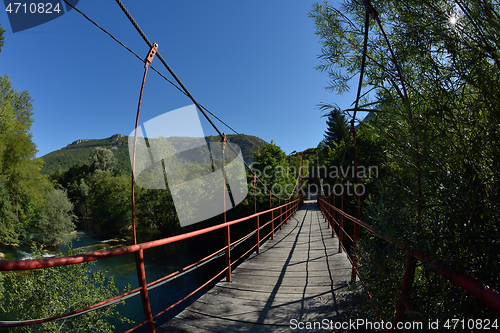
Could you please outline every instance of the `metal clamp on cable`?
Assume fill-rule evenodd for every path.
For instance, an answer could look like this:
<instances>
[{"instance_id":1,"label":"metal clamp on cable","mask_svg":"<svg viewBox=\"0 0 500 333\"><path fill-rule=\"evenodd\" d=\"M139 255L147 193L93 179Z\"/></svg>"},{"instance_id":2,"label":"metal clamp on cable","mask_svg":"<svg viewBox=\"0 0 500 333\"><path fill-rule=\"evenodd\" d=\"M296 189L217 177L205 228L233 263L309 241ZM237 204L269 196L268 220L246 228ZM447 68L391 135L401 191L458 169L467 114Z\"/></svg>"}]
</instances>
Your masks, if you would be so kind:
<instances>
[{"instance_id":1,"label":"metal clamp on cable","mask_svg":"<svg viewBox=\"0 0 500 333\"><path fill-rule=\"evenodd\" d=\"M145 61L145 67L143 68L147 68L149 65L153 60L155 55L156 55L158 47L158 44L156 43L154 43L149 52L147 56L144 61Z\"/></svg>"}]
</instances>

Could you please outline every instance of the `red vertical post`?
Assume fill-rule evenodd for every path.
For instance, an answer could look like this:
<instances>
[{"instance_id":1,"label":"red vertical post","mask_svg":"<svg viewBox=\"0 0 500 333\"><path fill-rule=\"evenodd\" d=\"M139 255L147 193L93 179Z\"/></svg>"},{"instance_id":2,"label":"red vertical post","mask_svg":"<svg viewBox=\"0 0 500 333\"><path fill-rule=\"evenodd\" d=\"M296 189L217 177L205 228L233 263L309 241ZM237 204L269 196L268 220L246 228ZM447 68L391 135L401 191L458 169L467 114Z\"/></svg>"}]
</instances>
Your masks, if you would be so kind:
<instances>
[{"instance_id":1,"label":"red vertical post","mask_svg":"<svg viewBox=\"0 0 500 333\"><path fill-rule=\"evenodd\" d=\"M328 210L327 208L329 219L328 218L329 222L330 226L331 224L332 230L333 228L333 222L332 217L333 219L332 213L331 202L332 201L331 194L328 198Z\"/></svg>"},{"instance_id":2,"label":"red vertical post","mask_svg":"<svg viewBox=\"0 0 500 333\"><path fill-rule=\"evenodd\" d=\"M334 194L333 192L330 196L329 200L331 206L329 206L330 216L331 225L332 229L332 238L335 237L335 229L336 225L334 217L334 213L335 211L331 202L332 200L334 203ZM333 196L333 201L332 199Z\"/></svg>"},{"instance_id":3,"label":"red vertical post","mask_svg":"<svg viewBox=\"0 0 500 333\"><path fill-rule=\"evenodd\" d=\"M284 207L285 205L283 213L284 216L283 221L284 224L287 224L287 201L288 200L284 199Z\"/></svg>"},{"instance_id":4,"label":"red vertical post","mask_svg":"<svg viewBox=\"0 0 500 333\"><path fill-rule=\"evenodd\" d=\"M283 206L284 204L285 208L283 208L283 223L286 224L286 216L287 210L286 212L287 207L286 203L286 199L283 200Z\"/></svg>"},{"instance_id":5,"label":"red vertical post","mask_svg":"<svg viewBox=\"0 0 500 333\"><path fill-rule=\"evenodd\" d=\"M231 283L231 267L230 244L231 246L230 237L230 227L231 226L227 225L224 230L225 246L225 254L226 276L226 281ZM227 221L226 210L226 186L225 163L225 156L226 136L224 133L221 145L222 145L222 162L223 184L223 191L222 196L223 194L224 212L223 214L224 218L224 225Z\"/></svg>"},{"instance_id":6,"label":"red vertical post","mask_svg":"<svg viewBox=\"0 0 500 333\"><path fill-rule=\"evenodd\" d=\"M258 254L260 254L260 237L259 220L259 216L257 216L256 219L256 252Z\"/></svg>"},{"instance_id":7,"label":"red vertical post","mask_svg":"<svg viewBox=\"0 0 500 333\"><path fill-rule=\"evenodd\" d=\"M282 230L282 209L281 205L280 201L281 203L281 199L279 196L279 200L280 216L280 230Z\"/></svg>"},{"instance_id":8,"label":"red vertical post","mask_svg":"<svg viewBox=\"0 0 500 333\"><path fill-rule=\"evenodd\" d=\"M225 247L226 245L225 254L225 264L227 268L226 273L226 280L227 282L231 282L231 265L230 246L230 227L228 224L225 229Z\"/></svg>"},{"instance_id":9,"label":"red vertical post","mask_svg":"<svg viewBox=\"0 0 500 333\"><path fill-rule=\"evenodd\" d=\"M327 228L331 227L330 226L330 209L329 205L330 199L329 197L325 197L321 199L324 206L324 208L326 220L328 224Z\"/></svg>"},{"instance_id":10,"label":"red vertical post","mask_svg":"<svg viewBox=\"0 0 500 333\"><path fill-rule=\"evenodd\" d=\"M259 220L259 216L256 216L255 221L256 235L255 233L256 243L256 250L257 254L260 254L260 239ZM256 174L254 171L254 210L255 214L257 213L256 200Z\"/></svg>"},{"instance_id":11,"label":"red vertical post","mask_svg":"<svg viewBox=\"0 0 500 333\"><path fill-rule=\"evenodd\" d=\"M271 213L271 239L274 239L274 220L273 216L274 216L272 208L272 193L271 190L269 194L269 198Z\"/></svg>"},{"instance_id":12,"label":"red vertical post","mask_svg":"<svg viewBox=\"0 0 500 333\"><path fill-rule=\"evenodd\" d=\"M137 245L137 239L135 217L135 163L136 157L137 135L137 131L144 87L147 73L150 64L156 54L158 45L154 43L147 56L145 61L144 72L140 94L136 118L134 140L132 168L132 216L133 232L134 244ZM141 290L141 298L143 306L143 309L147 323L148 329L150 333L155 333L155 329L149 300L145 272L143 251L142 249L135 253L136 265L138 280Z\"/></svg>"},{"instance_id":13,"label":"red vertical post","mask_svg":"<svg viewBox=\"0 0 500 333\"><path fill-rule=\"evenodd\" d=\"M254 189L254 213L257 213L256 204L256 172L254 171L253 179Z\"/></svg>"},{"instance_id":14,"label":"red vertical post","mask_svg":"<svg viewBox=\"0 0 500 333\"><path fill-rule=\"evenodd\" d=\"M330 208L328 204L329 204L330 200L330 198L328 198L328 202L322 198L323 210L324 211L325 211L327 226L328 229L330 226L330 220L331 222L330 215Z\"/></svg>"},{"instance_id":15,"label":"red vertical post","mask_svg":"<svg viewBox=\"0 0 500 333\"><path fill-rule=\"evenodd\" d=\"M329 225L333 228L333 224L331 212L331 205L330 207L331 200L331 196L329 196L328 199L328 201L325 201L326 211L327 211L328 221Z\"/></svg>"},{"instance_id":16,"label":"red vertical post","mask_svg":"<svg viewBox=\"0 0 500 333\"><path fill-rule=\"evenodd\" d=\"M343 234L343 216L340 212L339 215L339 234L338 232L339 238L339 251L337 252L341 253L342 252ZM343 213L343 183L342 170L341 172L341 186L342 190L341 199L341 210Z\"/></svg>"},{"instance_id":17,"label":"red vertical post","mask_svg":"<svg viewBox=\"0 0 500 333\"><path fill-rule=\"evenodd\" d=\"M287 200L288 208L288 213L287 220L290 219L291 215L291 199L289 199Z\"/></svg>"},{"instance_id":18,"label":"red vertical post","mask_svg":"<svg viewBox=\"0 0 500 333\"><path fill-rule=\"evenodd\" d=\"M406 307L405 303L407 298L414 279L415 270L416 266L416 260L409 252L407 255L402 287L402 291L398 300L398 304L393 322L393 329L390 331L393 332L398 322L399 322L405 311Z\"/></svg>"},{"instance_id":19,"label":"red vertical post","mask_svg":"<svg viewBox=\"0 0 500 333\"><path fill-rule=\"evenodd\" d=\"M285 224L287 224L288 220L289 208L288 201L289 200L285 199L285 205L286 203L285 209L286 207L285 214Z\"/></svg>"},{"instance_id":20,"label":"red vertical post","mask_svg":"<svg viewBox=\"0 0 500 333\"><path fill-rule=\"evenodd\" d=\"M335 207L336 207L335 204L336 196L334 191L332 191L333 202L332 207L332 227L334 222L335 223L336 212ZM335 226L336 228L336 223Z\"/></svg>"},{"instance_id":21,"label":"red vertical post","mask_svg":"<svg viewBox=\"0 0 500 333\"><path fill-rule=\"evenodd\" d=\"M145 274L144 261L143 251L142 249L135 253L136 263L136 267L138 276L139 284L141 288L141 298L144 312L147 322L148 329L150 333L154 333L155 331L151 309L148 294L146 278Z\"/></svg>"}]
</instances>

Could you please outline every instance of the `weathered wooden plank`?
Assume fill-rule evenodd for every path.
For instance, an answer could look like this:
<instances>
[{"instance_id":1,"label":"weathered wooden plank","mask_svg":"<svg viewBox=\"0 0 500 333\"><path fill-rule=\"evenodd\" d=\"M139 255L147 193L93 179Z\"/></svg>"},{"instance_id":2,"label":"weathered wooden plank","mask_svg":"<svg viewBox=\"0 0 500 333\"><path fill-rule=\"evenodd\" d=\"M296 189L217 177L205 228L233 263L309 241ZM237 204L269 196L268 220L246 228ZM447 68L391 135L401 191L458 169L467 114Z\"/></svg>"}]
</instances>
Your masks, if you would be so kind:
<instances>
[{"instance_id":1,"label":"weathered wooden plank","mask_svg":"<svg viewBox=\"0 0 500 333\"><path fill-rule=\"evenodd\" d=\"M357 304L348 288L351 272L351 265L344 253L338 253L338 240L331 237L331 230L327 226L317 206L313 203L304 205L275 236L275 240L270 240L261 246L261 253L252 255L232 272L232 282L226 282L224 278L209 291L171 320L159 328L158 332L198 332L202 333L213 332L279 332L290 331L290 320L306 321L337 320L349 318L349 312L356 308Z\"/></svg>"}]
</instances>

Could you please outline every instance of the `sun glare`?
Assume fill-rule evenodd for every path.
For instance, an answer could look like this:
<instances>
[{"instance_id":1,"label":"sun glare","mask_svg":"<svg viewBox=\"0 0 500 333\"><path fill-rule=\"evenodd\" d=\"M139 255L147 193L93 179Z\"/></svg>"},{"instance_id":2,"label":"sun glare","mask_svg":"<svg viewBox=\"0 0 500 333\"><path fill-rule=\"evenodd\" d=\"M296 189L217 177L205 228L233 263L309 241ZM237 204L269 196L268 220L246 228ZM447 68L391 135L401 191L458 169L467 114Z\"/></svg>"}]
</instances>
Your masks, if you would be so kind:
<instances>
[{"instance_id":1,"label":"sun glare","mask_svg":"<svg viewBox=\"0 0 500 333\"><path fill-rule=\"evenodd\" d=\"M452 14L449 19L449 23L452 25L455 25L457 22L457 16L454 14Z\"/></svg>"}]
</instances>

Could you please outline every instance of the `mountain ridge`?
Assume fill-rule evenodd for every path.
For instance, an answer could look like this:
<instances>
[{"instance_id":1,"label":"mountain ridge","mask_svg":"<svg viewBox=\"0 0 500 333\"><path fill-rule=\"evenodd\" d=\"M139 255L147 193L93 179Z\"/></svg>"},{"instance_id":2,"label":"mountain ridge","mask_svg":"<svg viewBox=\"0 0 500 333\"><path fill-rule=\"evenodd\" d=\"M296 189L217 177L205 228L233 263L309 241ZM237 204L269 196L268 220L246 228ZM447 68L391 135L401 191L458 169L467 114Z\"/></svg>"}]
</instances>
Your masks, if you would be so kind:
<instances>
[{"instance_id":1,"label":"mountain ridge","mask_svg":"<svg viewBox=\"0 0 500 333\"><path fill-rule=\"evenodd\" d=\"M58 150L53 151L40 157L44 164L41 171L44 174L49 174L55 171L60 171L69 169L74 164L82 165L86 164L91 165L91 156L97 147L107 148L112 150L117 161L117 168L122 171L131 172L128 144L128 136L120 134L115 134L107 138L99 139L78 139ZM255 136L240 134L231 134L227 136L228 142L237 144L241 149L244 160L248 163L252 163L254 152L263 147L267 142ZM204 138L210 142L215 142L219 141L219 136L209 136Z\"/></svg>"}]
</instances>

